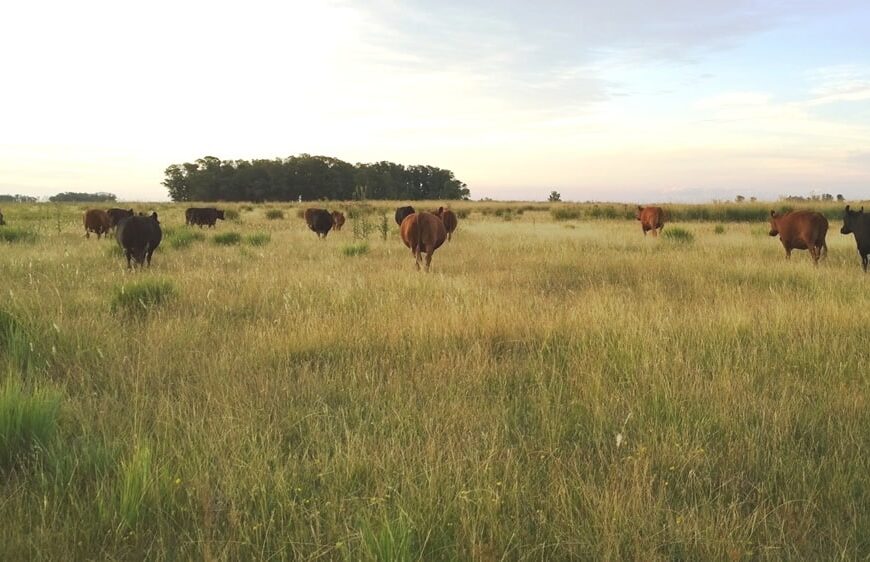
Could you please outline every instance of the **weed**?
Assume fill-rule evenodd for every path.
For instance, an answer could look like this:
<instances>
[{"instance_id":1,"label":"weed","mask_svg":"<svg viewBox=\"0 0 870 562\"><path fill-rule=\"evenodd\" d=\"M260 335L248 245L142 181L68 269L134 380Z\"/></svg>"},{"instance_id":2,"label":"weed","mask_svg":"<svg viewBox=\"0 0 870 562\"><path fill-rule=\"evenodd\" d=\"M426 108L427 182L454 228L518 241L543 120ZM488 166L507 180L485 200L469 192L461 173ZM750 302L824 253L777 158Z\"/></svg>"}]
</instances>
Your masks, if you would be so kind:
<instances>
[{"instance_id":1,"label":"weed","mask_svg":"<svg viewBox=\"0 0 870 562\"><path fill-rule=\"evenodd\" d=\"M258 233L253 233L245 237L245 239L248 244L252 246L263 246L269 243L271 239L271 235L269 233L261 232L256 232Z\"/></svg>"},{"instance_id":2,"label":"weed","mask_svg":"<svg viewBox=\"0 0 870 562\"><path fill-rule=\"evenodd\" d=\"M692 243L694 240L694 235L689 231L680 227L671 227L663 230L662 233L663 237L669 240L681 243Z\"/></svg>"},{"instance_id":3,"label":"weed","mask_svg":"<svg viewBox=\"0 0 870 562\"><path fill-rule=\"evenodd\" d=\"M369 250L369 246L367 242L363 241L349 244L342 247L342 252L345 256L350 257L358 256L366 254Z\"/></svg>"},{"instance_id":4,"label":"weed","mask_svg":"<svg viewBox=\"0 0 870 562\"><path fill-rule=\"evenodd\" d=\"M217 245L228 246L241 244L242 237L239 233L235 232L227 232L225 233L216 234L212 239L213 243Z\"/></svg>"},{"instance_id":5,"label":"weed","mask_svg":"<svg viewBox=\"0 0 870 562\"><path fill-rule=\"evenodd\" d=\"M284 219L284 212L279 209L268 209L265 214L266 218L270 220L277 220ZM303 217L305 212L300 210Z\"/></svg>"},{"instance_id":6,"label":"weed","mask_svg":"<svg viewBox=\"0 0 870 562\"><path fill-rule=\"evenodd\" d=\"M11 243L34 243L37 241L38 237L37 233L33 230L27 228L3 226L4 227L0 227L0 241Z\"/></svg>"},{"instance_id":7,"label":"weed","mask_svg":"<svg viewBox=\"0 0 870 562\"><path fill-rule=\"evenodd\" d=\"M175 294L176 290L172 282L164 279L144 279L115 287L111 305L112 310L134 311L139 309L148 310L165 302Z\"/></svg>"},{"instance_id":8,"label":"weed","mask_svg":"<svg viewBox=\"0 0 870 562\"><path fill-rule=\"evenodd\" d=\"M174 249L184 249L189 247L193 242L205 240L205 236L202 232L186 229L179 229L166 236L169 246Z\"/></svg>"},{"instance_id":9,"label":"weed","mask_svg":"<svg viewBox=\"0 0 870 562\"><path fill-rule=\"evenodd\" d=\"M7 468L22 456L27 454L35 447L45 447L56 432L60 398L58 393L43 389L34 389L26 392L11 372L0 387L0 469Z\"/></svg>"}]
</instances>

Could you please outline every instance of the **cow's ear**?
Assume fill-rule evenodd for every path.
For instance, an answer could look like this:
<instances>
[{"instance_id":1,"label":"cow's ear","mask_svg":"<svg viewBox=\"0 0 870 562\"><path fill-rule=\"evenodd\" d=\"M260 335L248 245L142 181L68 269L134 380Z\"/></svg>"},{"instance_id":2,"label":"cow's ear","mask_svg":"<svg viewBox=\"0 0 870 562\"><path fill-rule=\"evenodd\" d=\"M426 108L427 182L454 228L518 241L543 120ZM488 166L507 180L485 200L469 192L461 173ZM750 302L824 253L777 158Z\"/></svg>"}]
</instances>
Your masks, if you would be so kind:
<instances>
[{"instance_id":1,"label":"cow's ear","mask_svg":"<svg viewBox=\"0 0 870 562\"><path fill-rule=\"evenodd\" d=\"M770 216L773 217L775 216L775 210L771 210L770 212Z\"/></svg>"},{"instance_id":2,"label":"cow's ear","mask_svg":"<svg viewBox=\"0 0 870 562\"><path fill-rule=\"evenodd\" d=\"M846 205L845 210L848 213L850 210L850 205Z\"/></svg>"},{"instance_id":3,"label":"cow's ear","mask_svg":"<svg viewBox=\"0 0 870 562\"><path fill-rule=\"evenodd\" d=\"M158 220L158 214L155 212L153 212L151 216L155 221Z\"/></svg>"},{"instance_id":4,"label":"cow's ear","mask_svg":"<svg viewBox=\"0 0 870 562\"><path fill-rule=\"evenodd\" d=\"M638 205L637 208L642 211L643 210L643 206Z\"/></svg>"}]
</instances>

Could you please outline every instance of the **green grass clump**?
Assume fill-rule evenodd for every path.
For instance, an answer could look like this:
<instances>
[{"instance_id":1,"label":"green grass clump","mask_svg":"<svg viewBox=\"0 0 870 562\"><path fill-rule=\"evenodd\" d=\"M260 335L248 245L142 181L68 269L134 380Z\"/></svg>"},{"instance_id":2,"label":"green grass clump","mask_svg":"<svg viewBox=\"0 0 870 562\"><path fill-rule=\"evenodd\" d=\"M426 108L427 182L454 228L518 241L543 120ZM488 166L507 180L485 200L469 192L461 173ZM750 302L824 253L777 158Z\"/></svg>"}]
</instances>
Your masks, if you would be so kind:
<instances>
[{"instance_id":1,"label":"green grass clump","mask_svg":"<svg viewBox=\"0 0 870 562\"><path fill-rule=\"evenodd\" d=\"M224 209L224 216L226 220L235 221L239 221L240 217L239 211L232 209Z\"/></svg>"},{"instance_id":2,"label":"green grass clump","mask_svg":"<svg viewBox=\"0 0 870 562\"><path fill-rule=\"evenodd\" d=\"M245 238L246 242L252 246L263 246L269 243L271 239L271 234L262 232L258 232L249 235Z\"/></svg>"},{"instance_id":3,"label":"green grass clump","mask_svg":"<svg viewBox=\"0 0 870 562\"><path fill-rule=\"evenodd\" d=\"M27 454L35 447L44 447L56 432L60 398L59 394L44 389L24 390L19 382L10 374L0 389L0 469L7 468L22 456Z\"/></svg>"},{"instance_id":4,"label":"green grass clump","mask_svg":"<svg viewBox=\"0 0 870 562\"><path fill-rule=\"evenodd\" d=\"M167 241L169 246L174 249L184 249L190 247L195 241L202 241L205 239L205 235L201 232L188 229L179 229L172 232L167 236Z\"/></svg>"},{"instance_id":5,"label":"green grass clump","mask_svg":"<svg viewBox=\"0 0 870 562\"><path fill-rule=\"evenodd\" d=\"M214 244L226 246L237 245L241 243L242 237L239 233L235 232L227 232L225 233L216 234L212 239Z\"/></svg>"},{"instance_id":6,"label":"green grass clump","mask_svg":"<svg viewBox=\"0 0 870 562\"><path fill-rule=\"evenodd\" d=\"M0 241L11 243L34 243L37 241L38 237L37 233L30 229L18 227L12 227L4 226L0 228Z\"/></svg>"},{"instance_id":7,"label":"green grass clump","mask_svg":"<svg viewBox=\"0 0 870 562\"><path fill-rule=\"evenodd\" d=\"M145 514L152 503L157 491L157 480L152 469L152 454L150 448L146 446L139 446L133 452L130 459L122 463L120 468L119 513L121 522L129 528L133 528L136 524Z\"/></svg>"},{"instance_id":8,"label":"green grass clump","mask_svg":"<svg viewBox=\"0 0 870 562\"><path fill-rule=\"evenodd\" d=\"M368 253L369 249L369 244L364 241L349 244L342 247L342 252L344 256L350 257L359 256Z\"/></svg>"},{"instance_id":9,"label":"green grass clump","mask_svg":"<svg viewBox=\"0 0 870 562\"><path fill-rule=\"evenodd\" d=\"M175 294L176 290L174 285L171 281L163 279L146 279L117 286L114 290L114 294L111 303L112 311L122 310L129 311L140 309L148 310L165 302Z\"/></svg>"},{"instance_id":10,"label":"green grass clump","mask_svg":"<svg viewBox=\"0 0 870 562\"><path fill-rule=\"evenodd\" d=\"M726 233L725 226L720 224L715 226L714 231L715 234L722 234Z\"/></svg>"},{"instance_id":11,"label":"green grass clump","mask_svg":"<svg viewBox=\"0 0 870 562\"><path fill-rule=\"evenodd\" d=\"M550 213L553 219L557 221L575 220L579 219L583 216L583 212L582 208L575 206L558 206L551 209Z\"/></svg>"},{"instance_id":12,"label":"green grass clump","mask_svg":"<svg viewBox=\"0 0 870 562\"><path fill-rule=\"evenodd\" d=\"M689 231L680 227L670 227L662 231L662 236L669 240L681 243L692 243L694 240L694 235Z\"/></svg>"},{"instance_id":13,"label":"green grass clump","mask_svg":"<svg viewBox=\"0 0 870 562\"><path fill-rule=\"evenodd\" d=\"M270 220L275 220L284 219L284 212L279 209L268 209L265 214L266 218ZM304 210L303 213L304 216Z\"/></svg>"}]
</instances>

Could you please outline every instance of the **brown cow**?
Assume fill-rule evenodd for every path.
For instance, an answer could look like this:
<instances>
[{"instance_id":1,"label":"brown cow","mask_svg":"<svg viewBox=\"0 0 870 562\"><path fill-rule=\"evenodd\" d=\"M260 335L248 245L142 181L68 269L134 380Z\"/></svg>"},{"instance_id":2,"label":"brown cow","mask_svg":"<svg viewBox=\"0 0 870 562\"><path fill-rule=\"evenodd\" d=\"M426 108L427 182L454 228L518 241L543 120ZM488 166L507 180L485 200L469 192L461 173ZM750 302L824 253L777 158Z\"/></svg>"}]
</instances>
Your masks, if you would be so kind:
<instances>
[{"instance_id":1,"label":"brown cow","mask_svg":"<svg viewBox=\"0 0 870 562\"><path fill-rule=\"evenodd\" d=\"M451 210L440 207L434 214L441 218L447 233L447 240L448 242L452 239L452 234L455 230L457 228L458 222L457 216Z\"/></svg>"},{"instance_id":2,"label":"brown cow","mask_svg":"<svg viewBox=\"0 0 870 562\"><path fill-rule=\"evenodd\" d=\"M423 212L407 215L400 227L401 238L406 246L411 250L415 260L416 269L420 270L421 254L426 253L425 266L425 272L429 270L434 251L443 244L447 236L447 232L441 219L434 214Z\"/></svg>"},{"instance_id":3,"label":"brown cow","mask_svg":"<svg viewBox=\"0 0 870 562\"><path fill-rule=\"evenodd\" d=\"M338 211L334 211L331 213L333 221L333 229L336 231L340 231L346 220L344 214Z\"/></svg>"},{"instance_id":4,"label":"brown cow","mask_svg":"<svg viewBox=\"0 0 870 562\"><path fill-rule=\"evenodd\" d=\"M109 233L111 226L111 222L108 214L106 211L97 209L90 209L85 212L83 221L87 239L89 237L91 232L97 233L98 239L104 234Z\"/></svg>"},{"instance_id":5,"label":"brown cow","mask_svg":"<svg viewBox=\"0 0 870 562\"><path fill-rule=\"evenodd\" d=\"M828 253L825 239L828 228L828 221L822 214L810 211L798 211L778 214L771 209L770 216L770 236L779 236L786 253L786 258L789 259L793 249L808 249L816 266L823 254Z\"/></svg>"},{"instance_id":6,"label":"brown cow","mask_svg":"<svg viewBox=\"0 0 870 562\"><path fill-rule=\"evenodd\" d=\"M647 231L652 231L652 236L657 236L662 229L665 223L665 211L660 207L646 206L648 207L639 206L636 215L636 220L640 220L644 236L646 235Z\"/></svg>"}]
</instances>

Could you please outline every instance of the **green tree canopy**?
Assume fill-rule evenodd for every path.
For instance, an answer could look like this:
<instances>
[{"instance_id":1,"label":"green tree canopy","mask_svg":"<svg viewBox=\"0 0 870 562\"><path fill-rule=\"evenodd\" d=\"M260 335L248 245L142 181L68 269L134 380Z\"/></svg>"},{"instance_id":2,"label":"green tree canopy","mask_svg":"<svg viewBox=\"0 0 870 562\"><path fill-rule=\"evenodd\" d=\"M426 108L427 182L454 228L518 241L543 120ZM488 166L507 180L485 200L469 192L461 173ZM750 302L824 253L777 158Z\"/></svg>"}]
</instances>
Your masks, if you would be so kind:
<instances>
[{"instance_id":1,"label":"green tree canopy","mask_svg":"<svg viewBox=\"0 0 870 562\"><path fill-rule=\"evenodd\" d=\"M354 165L332 157L303 154L284 158L253 160L223 160L210 156L203 157L192 163L173 164L166 168L163 184L168 190L171 198L176 201L283 201L328 199L333 200L349 200L362 195L369 199L468 199L470 192L466 185L455 177L452 171L427 165L406 166L385 161Z\"/></svg>"}]
</instances>

